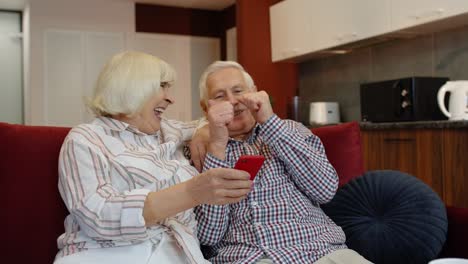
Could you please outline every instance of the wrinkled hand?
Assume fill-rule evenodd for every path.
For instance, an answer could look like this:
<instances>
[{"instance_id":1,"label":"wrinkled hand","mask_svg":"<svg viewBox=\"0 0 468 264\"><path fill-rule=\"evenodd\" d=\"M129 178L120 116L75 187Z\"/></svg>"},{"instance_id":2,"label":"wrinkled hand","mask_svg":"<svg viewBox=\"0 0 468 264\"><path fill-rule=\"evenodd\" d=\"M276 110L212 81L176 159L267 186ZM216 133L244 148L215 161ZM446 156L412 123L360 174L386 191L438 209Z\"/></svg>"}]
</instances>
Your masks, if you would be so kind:
<instances>
[{"instance_id":1,"label":"wrinkled hand","mask_svg":"<svg viewBox=\"0 0 468 264\"><path fill-rule=\"evenodd\" d=\"M207 147L210 140L209 129L209 125L205 125L196 131L188 145L190 150L191 156L191 160L198 171L201 172L203 167L204 161L205 160Z\"/></svg>"},{"instance_id":2,"label":"wrinkled hand","mask_svg":"<svg viewBox=\"0 0 468 264\"><path fill-rule=\"evenodd\" d=\"M239 170L223 168L214 168L216 169L211 169L193 178L187 182L187 191L193 200L200 204L222 205L225 204L236 203L245 198L250 191L252 186L252 181L249 180L249 175L247 172Z\"/></svg>"},{"instance_id":3,"label":"wrinkled hand","mask_svg":"<svg viewBox=\"0 0 468 264\"><path fill-rule=\"evenodd\" d=\"M258 92L246 93L241 96L238 100L248 108L251 112L257 122L261 124L265 123L274 113L271 106L268 94L264 91L260 91Z\"/></svg>"},{"instance_id":4,"label":"wrinkled hand","mask_svg":"<svg viewBox=\"0 0 468 264\"><path fill-rule=\"evenodd\" d=\"M234 112L233 107L231 103L225 101L221 102L216 102L212 100L208 100L209 107L207 113L207 117L209 124L210 143L208 146L208 151L215 156L220 159L224 160L225 150L229 137L228 125L232 121L234 116Z\"/></svg>"}]
</instances>

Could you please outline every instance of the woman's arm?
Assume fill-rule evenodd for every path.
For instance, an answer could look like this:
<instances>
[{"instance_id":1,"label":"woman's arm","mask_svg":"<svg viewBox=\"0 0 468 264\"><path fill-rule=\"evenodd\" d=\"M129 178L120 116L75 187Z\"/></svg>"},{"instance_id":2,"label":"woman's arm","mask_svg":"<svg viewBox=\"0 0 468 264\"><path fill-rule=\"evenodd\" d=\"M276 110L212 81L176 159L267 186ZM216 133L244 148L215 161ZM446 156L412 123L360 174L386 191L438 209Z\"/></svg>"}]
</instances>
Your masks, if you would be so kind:
<instances>
[{"instance_id":1,"label":"woman's arm","mask_svg":"<svg viewBox=\"0 0 468 264\"><path fill-rule=\"evenodd\" d=\"M144 189L136 189L123 192L114 186L110 177L110 168L108 160L99 148L91 143L95 139L85 130L76 129L71 137L66 139L62 147L59 158L59 189L62 197L70 213L80 225L80 229L91 238L105 240L137 240L146 238L147 234L145 223L141 216L146 198L150 190Z\"/></svg>"},{"instance_id":2,"label":"woman's arm","mask_svg":"<svg viewBox=\"0 0 468 264\"><path fill-rule=\"evenodd\" d=\"M149 193L146 199L143 211L143 215L147 226L154 225L167 218L178 213L202 204L220 205L236 203L245 198L250 191L252 184L245 172L231 169L219 168L215 168L204 172L188 181L175 185L163 190Z\"/></svg>"},{"instance_id":3,"label":"woman's arm","mask_svg":"<svg viewBox=\"0 0 468 264\"><path fill-rule=\"evenodd\" d=\"M78 222L81 228L88 236L96 239L115 240L137 240L147 238L146 226L155 224L168 217L202 203L215 204L221 204L240 201L250 190L251 184L247 174L233 170L221 169L211 170L195 177L188 181L160 191L152 192L147 189L136 189L125 191L120 191L112 185L109 173L109 161L99 148L92 144L92 140L86 141L81 139L68 139L64 142L59 159L59 187L62 197L70 212Z\"/></svg>"}]
</instances>

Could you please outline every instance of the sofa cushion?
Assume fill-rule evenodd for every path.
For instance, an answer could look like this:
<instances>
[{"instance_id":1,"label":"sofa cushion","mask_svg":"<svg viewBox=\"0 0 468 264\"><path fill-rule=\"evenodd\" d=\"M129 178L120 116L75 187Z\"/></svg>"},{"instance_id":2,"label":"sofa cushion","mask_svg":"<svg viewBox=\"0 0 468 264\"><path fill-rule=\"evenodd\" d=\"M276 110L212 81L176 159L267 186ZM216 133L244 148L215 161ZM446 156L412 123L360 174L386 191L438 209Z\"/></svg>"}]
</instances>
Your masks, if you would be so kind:
<instances>
[{"instance_id":1,"label":"sofa cushion","mask_svg":"<svg viewBox=\"0 0 468 264\"><path fill-rule=\"evenodd\" d=\"M339 177L339 186L342 186L352 179L363 174L364 170L361 146L360 128L358 122L351 122L337 125L314 128L310 130L320 138L325 148L326 153L329 160L336 170Z\"/></svg>"},{"instance_id":2,"label":"sofa cushion","mask_svg":"<svg viewBox=\"0 0 468 264\"><path fill-rule=\"evenodd\" d=\"M1 256L5 263L52 263L57 251L57 237L64 232L63 222L67 212L58 191L58 158L60 147L70 128L27 126L0 123L0 185L3 189L0 193L2 201L6 201L0 221L0 226L4 227L2 238L5 242L6 248Z\"/></svg>"},{"instance_id":3,"label":"sofa cushion","mask_svg":"<svg viewBox=\"0 0 468 264\"><path fill-rule=\"evenodd\" d=\"M324 211L344 230L347 238L347 246L356 251L372 262L381 264L392 263L426 263L438 255L446 239L447 229L447 217L444 204L435 192L427 185L420 180L410 175L395 171L371 171L351 181L340 189L331 202L323 206Z\"/></svg>"}]
</instances>

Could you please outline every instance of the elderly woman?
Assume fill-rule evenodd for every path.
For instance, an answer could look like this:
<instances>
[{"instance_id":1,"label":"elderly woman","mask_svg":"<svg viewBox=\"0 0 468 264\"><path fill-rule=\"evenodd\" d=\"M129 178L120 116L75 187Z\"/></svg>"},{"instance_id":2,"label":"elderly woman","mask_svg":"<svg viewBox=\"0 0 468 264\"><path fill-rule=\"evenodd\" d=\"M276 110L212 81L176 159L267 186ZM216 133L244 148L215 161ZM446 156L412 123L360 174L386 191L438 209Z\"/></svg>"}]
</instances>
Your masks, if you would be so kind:
<instances>
[{"instance_id":1,"label":"elderly woman","mask_svg":"<svg viewBox=\"0 0 468 264\"><path fill-rule=\"evenodd\" d=\"M59 187L60 193L70 213L65 220L65 233L58 238L59 252L54 263L206 263L200 251L196 233L196 223L192 208L201 204L219 205L238 202L248 194L252 185L247 173L230 169L214 169L198 175L196 171L183 156L182 149L185 142L190 139L197 123L184 123L167 120L162 117L164 112L174 101L170 94L175 75L174 71L167 63L153 56L138 52L124 52L114 56L104 67L97 81L90 107L97 116L91 123L79 125L71 130L63 143L59 159Z\"/></svg>"}]
</instances>

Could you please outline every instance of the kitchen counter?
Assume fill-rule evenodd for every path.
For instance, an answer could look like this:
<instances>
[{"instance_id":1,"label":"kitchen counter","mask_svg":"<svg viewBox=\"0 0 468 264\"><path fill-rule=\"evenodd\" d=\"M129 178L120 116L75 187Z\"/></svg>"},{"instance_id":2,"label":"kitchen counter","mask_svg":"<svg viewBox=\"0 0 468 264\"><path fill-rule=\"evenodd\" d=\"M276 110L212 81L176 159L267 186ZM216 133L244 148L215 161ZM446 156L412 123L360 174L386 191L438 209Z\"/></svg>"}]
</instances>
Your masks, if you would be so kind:
<instances>
[{"instance_id":1,"label":"kitchen counter","mask_svg":"<svg viewBox=\"0 0 468 264\"><path fill-rule=\"evenodd\" d=\"M391 129L433 129L456 128L468 128L468 120L453 121L445 120L440 120L438 121L426 121L404 122L398 122L380 123L364 122L360 122L360 126L361 130L368 130Z\"/></svg>"}]
</instances>

